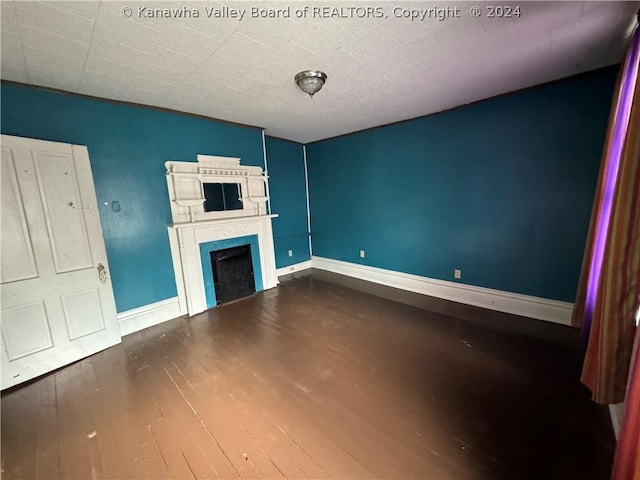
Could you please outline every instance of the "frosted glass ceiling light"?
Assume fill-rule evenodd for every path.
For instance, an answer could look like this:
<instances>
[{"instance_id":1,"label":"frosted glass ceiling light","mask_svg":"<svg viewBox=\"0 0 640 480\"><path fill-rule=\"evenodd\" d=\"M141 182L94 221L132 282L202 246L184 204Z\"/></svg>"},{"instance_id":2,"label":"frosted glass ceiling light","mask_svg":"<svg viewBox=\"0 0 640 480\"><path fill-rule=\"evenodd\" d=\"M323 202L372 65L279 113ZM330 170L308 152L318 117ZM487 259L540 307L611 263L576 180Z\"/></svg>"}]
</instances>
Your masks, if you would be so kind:
<instances>
[{"instance_id":1,"label":"frosted glass ceiling light","mask_svg":"<svg viewBox=\"0 0 640 480\"><path fill-rule=\"evenodd\" d=\"M307 70L299 73L295 76L295 81L301 90L310 95L311 97L322 88L328 76L323 72L315 70Z\"/></svg>"}]
</instances>

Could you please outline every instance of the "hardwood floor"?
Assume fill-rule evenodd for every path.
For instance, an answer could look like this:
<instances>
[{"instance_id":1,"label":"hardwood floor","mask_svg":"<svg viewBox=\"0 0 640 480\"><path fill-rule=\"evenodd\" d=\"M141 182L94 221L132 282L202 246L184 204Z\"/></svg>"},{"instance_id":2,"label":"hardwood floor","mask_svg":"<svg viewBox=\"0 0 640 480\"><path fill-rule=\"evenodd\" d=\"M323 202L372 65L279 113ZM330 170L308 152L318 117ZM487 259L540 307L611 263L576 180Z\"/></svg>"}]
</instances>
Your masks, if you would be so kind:
<instances>
[{"instance_id":1,"label":"hardwood floor","mask_svg":"<svg viewBox=\"0 0 640 480\"><path fill-rule=\"evenodd\" d=\"M490 328L366 293L367 282L360 282L356 289L341 285L339 276L310 270L284 279L279 287L190 318L181 318L123 338L123 343L2 395L2 478L311 478L542 479L608 479L615 445L607 409L592 403L586 390L579 383L580 354L564 345Z\"/></svg>"}]
</instances>

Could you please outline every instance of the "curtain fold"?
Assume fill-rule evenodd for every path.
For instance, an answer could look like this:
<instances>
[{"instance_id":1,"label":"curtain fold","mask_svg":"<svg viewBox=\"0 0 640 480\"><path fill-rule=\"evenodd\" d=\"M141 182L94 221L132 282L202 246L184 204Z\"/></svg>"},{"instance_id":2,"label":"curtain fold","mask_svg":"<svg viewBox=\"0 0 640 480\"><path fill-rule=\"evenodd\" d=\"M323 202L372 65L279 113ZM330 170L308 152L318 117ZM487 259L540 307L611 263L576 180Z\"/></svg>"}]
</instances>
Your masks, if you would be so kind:
<instances>
[{"instance_id":1,"label":"curtain fold","mask_svg":"<svg viewBox=\"0 0 640 480\"><path fill-rule=\"evenodd\" d=\"M634 349L628 383L626 404L624 418L616 451L612 476L612 480L640 479L640 356L638 352L640 341L640 329L637 329Z\"/></svg>"},{"instance_id":2,"label":"curtain fold","mask_svg":"<svg viewBox=\"0 0 640 480\"><path fill-rule=\"evenodd\" d=\"M603 156L601 160L596 189L593 202L589 228L585 248L578 286L571 322L572 326L581 328L582 339L584 348L586 349L588 338L590 332L591 322L593 312L591 308L587 316L586 302L588 281L591 269L591 262L594 251L594 241L599 214L599 205L603 203L604 185L604 180L605 174L610 167L610 157L608 153L611 148L611 144L613 135L612 127L616 117L616 107L620 100L620 85L623 77L624 69L620 69L616 83L615 92L609 117Z\"/></svg>"},{"instance_id":3,"label":"curtain fold","mask_svg":"<svg viewBox=\"0 0 640 480\"><path fill-rule=\"evenodd\" d=\"M624 400L628 374L636 328L634 318L640 299L640 89L638 85L638 65L640 54L640 29L635 30L620 77L612 111L596 194L580 281L572 319L574 326L582 326L583 338L587 345L581 380L591 390L594 401L601 403L618 403Z\"/></svg>"},{"instance_id":4,"label":"curtain fold","mask_svg":"<svg viewBox=\"0 0 640 480\"><path fill-rule=\"evenodd\" d=\"M628 241L625 247L624 257L630 267L624 271L630 278L621 278L622 284L627 286L628 290L621 300L623 302L621 310L626 311L635 308L636 319L640 319L640 88L638 84L640 80L636 79L636 87L629 124L627 144L623 153L627 161L621 165L621 179L629 178L625 185L626 189L624 195L628 195L631 202L626 236ZM640 479L640 328L635 326L635 341L631 358L625 398L625 411L615 457L612 476L614 480ZM620 334L629 336L623 323ZM622 230L614 233L623 234ZM635 307L630 306L635 302ZM640 39L636 39L639 44Z\"/></svg>"}]
</instances>

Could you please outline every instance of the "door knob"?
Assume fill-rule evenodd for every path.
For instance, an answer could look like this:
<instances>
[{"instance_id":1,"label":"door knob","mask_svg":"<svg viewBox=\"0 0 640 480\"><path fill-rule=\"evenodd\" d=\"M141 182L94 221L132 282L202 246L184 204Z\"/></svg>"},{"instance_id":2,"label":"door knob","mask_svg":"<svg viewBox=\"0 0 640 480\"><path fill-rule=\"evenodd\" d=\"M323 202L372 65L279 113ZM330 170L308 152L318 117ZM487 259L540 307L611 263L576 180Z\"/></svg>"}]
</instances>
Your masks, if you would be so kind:
<instances>
[{"instance_id":1,"label":"door knob","mask_svg":"<svg viewBox=\"0 0 640 480\"><path fill-rule=\"evenodd\" d=\"M107 273L105 268L103 264L99 263L97 266L98 276L101 283L106 283L107 279Z\"/></svg>"}]
</instances>

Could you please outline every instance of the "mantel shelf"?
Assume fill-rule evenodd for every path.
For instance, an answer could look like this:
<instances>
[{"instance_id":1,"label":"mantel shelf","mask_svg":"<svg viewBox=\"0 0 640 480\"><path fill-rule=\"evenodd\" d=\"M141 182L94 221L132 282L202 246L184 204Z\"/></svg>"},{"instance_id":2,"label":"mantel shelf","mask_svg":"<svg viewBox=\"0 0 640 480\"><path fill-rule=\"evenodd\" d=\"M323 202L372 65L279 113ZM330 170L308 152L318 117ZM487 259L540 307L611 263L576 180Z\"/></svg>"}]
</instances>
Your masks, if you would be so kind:
<instances>
[{"instance_id":1,"label":"mantel shelf","mask_svg":"<svg viewBox=\"0 0 640 480\"><path fill-rule=\"evenodd\" d=\"M176 203L181 206L191 207L192 206L202 205L206 199L202 198L204 199L185 199L175 200Z\"/></svg>"},{"instance_id":2,"label":"mantel shelf","mask_svg":"<svg viewBox=\"0 0 640 480\"><path fill-rule=\"evenodd\" d=\"M241 199L243 200L247 200L254 203L260 203L265 202L269 200L269 197L263 196L259 197L249 197Z\"/></svg>"},{"instance_id":3,"label":"mantel shelf","mask_svg":"<svg viewBox=\"0 0 640 480\"><path fill-rule=\"evenodd\" d=\"M222 219L202 220L204 221L190 222L174 223L167 225L171 228L179 229L204 227L214 225L222 225L255 222L278 217L278 214L267 214L269 215L249 216L245 216L231 217Z\"/></svg>"}]
</instances>

